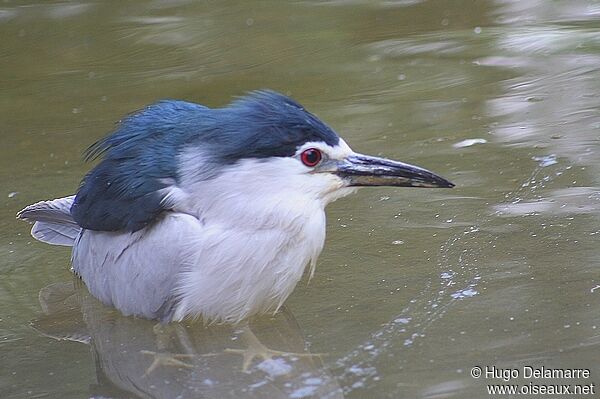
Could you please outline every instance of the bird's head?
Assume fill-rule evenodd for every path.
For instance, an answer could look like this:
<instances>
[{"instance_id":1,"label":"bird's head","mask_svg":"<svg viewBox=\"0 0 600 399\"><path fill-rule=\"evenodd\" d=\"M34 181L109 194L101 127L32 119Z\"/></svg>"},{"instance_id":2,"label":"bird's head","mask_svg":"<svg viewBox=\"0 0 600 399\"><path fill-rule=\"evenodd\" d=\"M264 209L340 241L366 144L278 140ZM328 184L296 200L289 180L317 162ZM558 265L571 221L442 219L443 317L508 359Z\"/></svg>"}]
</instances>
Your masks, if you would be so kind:
<instances>
[{"instance_id":1,"label":"bird's head","mask_svg":"<svg viewBox=\"0 0 600 399\"><path fill-rule=\"evenodd\" d=\"M324 205L363 186L384 186L445 188L454 187L451 182L423 168L393 160L356 153L333 130L295 101L283 95L270 91L258 91L239 99L226 107L213 109L181 101L163 101L150 106L124 120L116 132L94 145L90 152L91 156L104 154L104 159L83 181L72 209L75 220L83 227L98 230L136 230L148 224L162 211L179 207L194 195L197 202L227 201L231 196L238 196L239 200L266 197L299 197L317 200Z\"/></svg>"},{"instance_id":2,"label":"bird's head","mask_svg":"<svg viewBox=\"0 0 600 399\"><path fill-rule=\"evenodd\" d=\"M297 184L301 188L328 202L353 191L355 187L368 186L384 186L446 188L454 186L451 182L423 168L393 160L356 153L329 127L299 104L287 97L271 91L260 91L240 99L224 110L231 118L226 130L232 133L226 145L216 144L222 160L233 159L236 166L231 169L239 171L238 167L251 160L254 170L250 172L257 178L259 173L266 173L273 187ZM264 167L256 167L260 163Z\"/></svg>"},{"instance_id":3,"label":"bird's head","mask_svg":"<svg viewBox=\"0 0 600 399\"><path fill-rule=\"evenodd\" d=\"M233 183L237 176L240 180L236 185L238 190L245 187L266 189L278 195L310 195L326 204L363 186L440 187L454 187L451 182L423 168L393 160L356 153L329 127L299 104L286 96L270 91L259 91L236 101L226 108L215 110L219 121L219 133L209 140L204 140L186 150L188 162L184 170L191 171L191 176L198 181L206 179L206 172L224 174L224 180ZM206 170L198 169L199 164L211 166ZM261 181L266 187L259 186Z\"/></svg>"}]
</instances>

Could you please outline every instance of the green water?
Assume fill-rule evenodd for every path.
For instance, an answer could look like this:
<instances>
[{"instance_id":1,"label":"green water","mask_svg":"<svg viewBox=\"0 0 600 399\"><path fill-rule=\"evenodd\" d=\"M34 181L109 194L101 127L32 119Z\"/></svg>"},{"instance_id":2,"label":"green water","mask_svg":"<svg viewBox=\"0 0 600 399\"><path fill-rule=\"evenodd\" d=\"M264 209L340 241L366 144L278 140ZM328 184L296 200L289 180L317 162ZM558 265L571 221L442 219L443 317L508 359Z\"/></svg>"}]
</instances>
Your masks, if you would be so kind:
<instances>
[{"instance_id":1,"label":"green water","mask_svg":"<svg viewBox=\"0 0 600 399\"><path fill-rule=\"evenodd\" d=\"M0 398L162 397L210 397L487 398L486 385L502 383L500 379L470 377L473 366L521 369L525 367L590 368L589 379L557 380L516 380L520 383L600 384L600 245L600 169L600 2L515 0L479 1L397 1L264 2L118 1L90 2L2 2L0 13ZM328 123L357 151L390 157L427 167L458 184L454 190L365 189L328 207L328 239L311 283L305 277L288 300L286 313L250 324L255 337L272 349L323 355L254 359L244 373L241 354L224 350L249 348L252 339L245 330L189 324L158 332L151 322L125 318L97 304L79 287L73 292L68 250L32 241L28 225L13 218L18 210L35 201L72 194L90 166L81 161L82 150L111 130L120 117L160 98L179 98L214 106L226 104L232 97L257 88L270 88L289 94ZM194 354L180 359L188 366L151 365L153 357L144 351Z\"/></svg>"}]
</instances>

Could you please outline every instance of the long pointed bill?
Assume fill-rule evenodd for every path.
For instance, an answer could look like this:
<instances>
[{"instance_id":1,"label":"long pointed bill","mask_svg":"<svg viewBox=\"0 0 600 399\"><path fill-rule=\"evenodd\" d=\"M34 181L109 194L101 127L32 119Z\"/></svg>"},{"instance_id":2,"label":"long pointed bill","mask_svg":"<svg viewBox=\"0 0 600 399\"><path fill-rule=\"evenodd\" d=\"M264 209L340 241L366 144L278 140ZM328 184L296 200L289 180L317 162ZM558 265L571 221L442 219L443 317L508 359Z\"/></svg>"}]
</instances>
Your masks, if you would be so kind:
<instances>
[{"instance_id":1,"label":"long pointed bill","mask_svg":"<svg viewBox=\"0 0 600 399\"><path fill-rule=\"evenodd\" d=\"M425 169L412 165L383 158L369 156L361 154L353 154L348 157L337 165L337 169L334 173L346 180L350 186L389 186L412 187L437 188L451 188L455 185L447 180Z\"/></svg>"}]
</instances>

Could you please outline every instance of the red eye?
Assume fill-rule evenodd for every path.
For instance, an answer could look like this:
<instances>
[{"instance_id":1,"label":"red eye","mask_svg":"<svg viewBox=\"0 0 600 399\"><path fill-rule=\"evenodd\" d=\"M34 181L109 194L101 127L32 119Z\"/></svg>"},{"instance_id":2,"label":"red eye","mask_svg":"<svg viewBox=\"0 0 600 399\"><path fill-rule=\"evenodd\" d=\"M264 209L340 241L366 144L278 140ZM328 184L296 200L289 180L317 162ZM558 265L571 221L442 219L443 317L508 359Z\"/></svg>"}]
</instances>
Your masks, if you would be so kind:
<instances>
[{"instance_id":1,"label":"red eye","mask_svg":"<svg viewBox=\"0 0 600 399\"><path fill-rule=\"evenodd\" d=\"M304 164L305 165L309 167L313 167L317 165L321 160L322 159L322 155L320 151L314 148L311 148L306 150L301 153L301 159Z\"/></svg>"}]
</instances>

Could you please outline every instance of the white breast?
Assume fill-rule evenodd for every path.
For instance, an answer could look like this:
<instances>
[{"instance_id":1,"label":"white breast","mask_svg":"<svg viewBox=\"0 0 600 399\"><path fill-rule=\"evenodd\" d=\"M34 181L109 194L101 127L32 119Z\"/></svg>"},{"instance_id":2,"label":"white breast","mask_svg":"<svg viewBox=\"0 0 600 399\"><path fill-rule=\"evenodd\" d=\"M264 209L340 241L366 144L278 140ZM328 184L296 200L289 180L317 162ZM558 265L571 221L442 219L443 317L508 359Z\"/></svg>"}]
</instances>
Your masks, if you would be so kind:
<instances>
[{"instance_id":1,"label":"white breast","mask_svg":"<svg viewBox=\"0 0 600 399\"><path fill-rule=\"evenodd\" d=\"M324 244L326 224L324 211L327 201L322 198L323 186L338 186L339 182L324 177L321 187L315 187L315 176L308 175L302 170L294 174L294 168L304 168L295 160L281 157L279 166L271 160L268 164L257 160L247 160L213 178L200 180L195 178L193 168L188 175L184 175L179 188L174 189L168 199L173 209L193 215L202 223L202 233L190 245L198 250L185 264L175 292L179 300L174 317L179 320L188 315L201 315L208 318L229 321L238 321L253 314L276 310L291 293L300 279L307 264L312 263L313 268Z\"/></svg>"},{"instance_id":2,"label":"white breast","mask_svg":"<svg viewBox=\"0 0 600 399\"><path fill-rule=\"evenodd\" d=\"M325 220L324 211L317 211L310 214L306 213L287 228L272 226L257 230L245 225L243 220L236 226L207 222L203 229L203 234L189 245L199 248L183 267L175 292L179 299L174 318L179 320L189 315L232 322L239 321L254 314L277 310L290 294L301 277L306 266L310 261L314 263L322 248L325 236Z\"/></svg>"}]
</instances>

